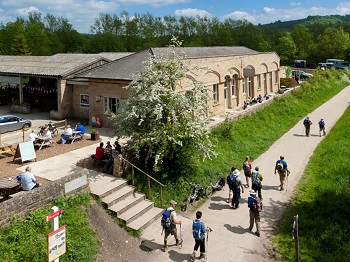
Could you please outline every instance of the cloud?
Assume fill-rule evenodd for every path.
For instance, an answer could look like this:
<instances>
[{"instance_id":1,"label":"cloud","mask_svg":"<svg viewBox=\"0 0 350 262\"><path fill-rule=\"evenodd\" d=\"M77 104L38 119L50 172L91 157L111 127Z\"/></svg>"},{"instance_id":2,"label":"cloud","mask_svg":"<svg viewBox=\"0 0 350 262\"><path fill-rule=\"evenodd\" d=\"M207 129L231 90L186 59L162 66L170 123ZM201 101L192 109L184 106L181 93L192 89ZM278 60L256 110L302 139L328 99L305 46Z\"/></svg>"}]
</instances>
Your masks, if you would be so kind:
<instances>
[{"instance_id":1,"label":"cloud","mask_svg":"<svg viewBox=\"0 0 350 262\"><path fill-rule=\"evenodd\" d=\"M212 17L212 15L206 11L204 10L189 8L185 9L178 9L175 11L175 15L177 16L196 17L194 16L205 17Z\"/></svg>"},{"instance_id":2,"label":"cloud","mask_svg":"<svg viewBox=\"0 0 350 262\"><path fill-rule=\"evenodd\" d=\"M231 18L231 19L238 20L242 20L244 19L252 23L256 23L256 19L255 15L247 13L248 12L239 11L235 11L231 13L223 16L222 18L223 20Z\"/></svg>"},{"instance_id":3,"label":"cloud","mask_svg":"<svg viewBox=\"0 0 350 262\"><path fill-rule=\"evenodd\" d=\"M116 2L118 2L133 5L147 5L145 4L151 5L155 7L165 6L174 4L187 3L192 1L190 0L116 0Z\"/></svg>"},{"instance_id":4,"label":"cloud","mask_svg":"<svg viewBox=\"0 0 350 262\"><path fill-rule=\"evenodd\" d=\"M18 9L15 10L15 14L17 14L19 16L29 16L27 15L31 12L40 12L38 8L36 7L31 6L31 7L22 8Z\"/></svg>"}]
</instances>

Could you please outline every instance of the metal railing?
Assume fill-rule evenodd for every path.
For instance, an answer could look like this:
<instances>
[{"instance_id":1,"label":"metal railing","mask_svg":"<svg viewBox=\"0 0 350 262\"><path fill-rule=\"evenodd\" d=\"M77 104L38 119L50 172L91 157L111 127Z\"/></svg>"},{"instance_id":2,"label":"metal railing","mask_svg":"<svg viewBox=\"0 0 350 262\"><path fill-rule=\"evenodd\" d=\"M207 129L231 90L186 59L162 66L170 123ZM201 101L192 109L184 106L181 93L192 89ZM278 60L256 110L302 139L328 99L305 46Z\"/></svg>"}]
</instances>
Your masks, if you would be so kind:
<instances>
[{"instance_id":1,"label":"metal railing","mask_svg":"<svg viewBox=\"0 0 350 262\"><path fill-rule=\"evenodd\" d=\"M119 155L121 159L129 164L132 168L132 172L131 177L133 187L134 185L134 169L136 169L142 173L143 174L147 176L148 184L148 199L150 199L151 181L152 180L156 182L159 185L160 189L160 205L163 206L162 203L162 189L164 185L165 184L163 184L151 176L146 173L136 166L124 158L120 155Z\"/></svg>"}]
</instances>

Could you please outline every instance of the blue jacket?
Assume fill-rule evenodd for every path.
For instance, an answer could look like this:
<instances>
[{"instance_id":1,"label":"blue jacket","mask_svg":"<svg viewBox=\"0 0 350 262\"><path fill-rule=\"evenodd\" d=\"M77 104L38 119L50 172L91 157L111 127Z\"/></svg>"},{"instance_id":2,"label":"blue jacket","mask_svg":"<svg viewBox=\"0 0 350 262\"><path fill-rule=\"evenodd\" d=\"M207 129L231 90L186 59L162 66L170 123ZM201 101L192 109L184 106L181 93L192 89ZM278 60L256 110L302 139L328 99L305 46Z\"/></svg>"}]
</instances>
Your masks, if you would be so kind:
<instances>
[{"instance_id":1,"label":"blue jacket","mask_svg":"<svg viewBox=\"0 0 350 262\"><path fill-rule=\"evenodd\" d=\"M196 239L204 239L205 237L205 233L208 232L208 228L206 226L205 228L204 222L199 219L197 219L193 221L192 232L193 230L193 237ZM200 237L198 238L195 237L195 232L197 227L196 223L197 224L199 223L200 225Z\"/></svg>"}]
</instances>

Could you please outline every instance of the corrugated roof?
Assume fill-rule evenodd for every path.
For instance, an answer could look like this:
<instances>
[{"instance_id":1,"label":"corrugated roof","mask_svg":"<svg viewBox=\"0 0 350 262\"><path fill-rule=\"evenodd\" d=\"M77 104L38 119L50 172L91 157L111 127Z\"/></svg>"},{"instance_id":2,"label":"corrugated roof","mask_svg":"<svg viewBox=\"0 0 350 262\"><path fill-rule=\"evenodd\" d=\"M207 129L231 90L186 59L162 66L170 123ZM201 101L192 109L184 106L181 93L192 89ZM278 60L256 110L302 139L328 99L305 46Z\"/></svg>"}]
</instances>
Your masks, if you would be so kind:
<instances>
[{"instance_id":1,"label":"corrugated roof","mask_svg":"<svg viewBox=\"0 0 350 262\"><path fill-rule=\"evenodd\" d=\"M0 74L18 74L29 75L52 76L59 76L63 77L83 69L83 68L99 61L106 61L108 62L131 54L127 52L122 52L120 53L82 54L58 54L51 56L0 56Z\"/></svg>"},{"instance_id":2,"label":"corrugated roof","mask_svg":"<svg viewBox=\"0 0 350 262\"><path fill-rule=\"evenodd\" d=\"M165 53L166 49L170 49L165 47L166 48L153 48L116 60L112 62L90 70L76 75L79 78L83 77L90 78L102 79L125 80L132 81L134 75L142 70L143 70L144 66L143 62L147 60L150 54L156 54ZM246 55L255 54L261 53L245 47L240 46L234 47L222 46L224 47L180 47L179 50L184 52L186 58L190 59L193 58L211 57L224 56Z\"/></svg>"}]
</instances>

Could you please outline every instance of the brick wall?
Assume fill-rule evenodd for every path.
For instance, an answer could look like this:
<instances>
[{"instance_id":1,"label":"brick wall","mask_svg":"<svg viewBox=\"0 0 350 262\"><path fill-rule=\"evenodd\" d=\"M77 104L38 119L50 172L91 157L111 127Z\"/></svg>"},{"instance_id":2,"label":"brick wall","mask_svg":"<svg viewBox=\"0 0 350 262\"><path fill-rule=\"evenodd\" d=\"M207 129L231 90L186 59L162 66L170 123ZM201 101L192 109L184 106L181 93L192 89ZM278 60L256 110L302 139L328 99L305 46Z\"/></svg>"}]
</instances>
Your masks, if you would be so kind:
<instances>
[{"instance_id":1,"label":"brick wall","mask_svg":"<svg viewBox=\"0 0 350 262\"><path fill-rule=\"evenodd\" d=\"M0 204L0 226L10 225L12 218L15 214L22 216L28 215L32 211L41 208L49 207L51 204L51 199L63 195L70 195L78 193L85 193L90 192L89 181L88 183L89 172L85 169L80 172L76 172L68 175L56 181L49 182L43 186L38 188L31 191L23 191L23 193L1 203ZM65 192L67 183L69 182L73 183L77 179L81 179L85 180L86 175L86 184L66 194Z\"/></svg>"}]
</instances>

